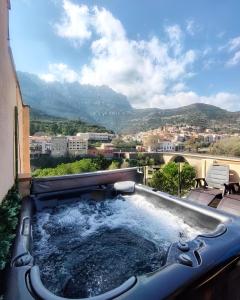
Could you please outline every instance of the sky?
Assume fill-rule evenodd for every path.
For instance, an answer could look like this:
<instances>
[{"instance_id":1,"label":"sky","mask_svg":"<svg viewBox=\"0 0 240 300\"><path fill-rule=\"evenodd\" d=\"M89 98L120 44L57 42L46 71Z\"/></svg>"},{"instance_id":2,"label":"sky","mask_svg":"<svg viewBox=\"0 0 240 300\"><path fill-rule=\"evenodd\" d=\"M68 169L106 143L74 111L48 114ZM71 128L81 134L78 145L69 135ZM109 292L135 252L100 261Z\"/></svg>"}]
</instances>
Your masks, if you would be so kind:
<instances>
[{"instance_id":1,"label":"sky","mask_svg":"<svg viewBox=\"0 0 240 300\"><path fill-rule=\"evenodd\" d=\"M133 107L140 108L150 107L167 108L177 107L198 102L212 104L231 111L240 111L240 20L239 16L240 4L239 0L137 0L101 0L97 1L67 0L11 0L10 23L10 41L17 70L24 71L38 75L42 80L49 81L72 82L77 81L82 84L99 85L105 85L120 93L126 95Z\"/></svg>"}]
</instances>

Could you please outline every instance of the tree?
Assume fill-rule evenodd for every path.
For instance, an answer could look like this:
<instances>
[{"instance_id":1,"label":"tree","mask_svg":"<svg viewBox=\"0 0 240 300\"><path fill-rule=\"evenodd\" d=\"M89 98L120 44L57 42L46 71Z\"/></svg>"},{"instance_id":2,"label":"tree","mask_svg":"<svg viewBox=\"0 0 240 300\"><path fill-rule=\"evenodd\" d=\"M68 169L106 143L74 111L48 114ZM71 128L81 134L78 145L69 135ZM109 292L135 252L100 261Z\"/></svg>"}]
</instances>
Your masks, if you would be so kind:
<instances>
[{"instance_id":1,"label":"tree","mask_svg":"<svg viewBox=\"0 0 240 300\"><path fill-rule=\"evenodd\" d=\"M128 168L130 165L128 160L124 160L122 164L121 163L121 168Z\"/></svg>"},{"instance_id":2,"label":"tree","mask_svg":"<svg viewBox=\"0 0 240 300\"><path fill-rule=\"evenodd\" d=\"M119 169L120 167L120 162L118 161L114 161L116 160L112 161L112 162L108 169L110 170Z\"/></svg>"},{"instance_id":3,"label":"tree","mask_svg":"<svg viewBox=\"0 0 240 300\"><path fill-rule=\"evenodd\" d=\"M153 176L152 180L150 181L150 185L155 188L161 191L168 193L172 195L176 195L178 194L179 182L179 167L178 163L172 162L170 162L162 167L162 168L154 173ZM184 163L181 172L181 195L183 195L187 193L194 184L194 179L196 176L196 172L194 168L187 163Z\"/></svg>"},{"instance_id":4,"label":"tree","mask_svg":"<svg viewBox=\"0 0 240 300\"><path fill-rule=\"evenodd\" d=\"M229 137L231 138L226 138L219 141L215 143L211 150L211 152L212 154L228 156L240 156L240 138L238 137Z\"/></svg>"},{"instance_id":5,"label":"tree","mask_svg":"<svg viewBox=\"0 0 240 300\"><path fill-rule=\"evenodd\" d=\"M52 176L56 176L70 174L76 174L84 172L90 172L95 171L100 169L99 165L92 159L81 159L81 160L71 163L64 164L64 163L58 165L54 168L37 169L37 170L33 172L33 176L36 177Z\"/></svg>"}]
</instances>

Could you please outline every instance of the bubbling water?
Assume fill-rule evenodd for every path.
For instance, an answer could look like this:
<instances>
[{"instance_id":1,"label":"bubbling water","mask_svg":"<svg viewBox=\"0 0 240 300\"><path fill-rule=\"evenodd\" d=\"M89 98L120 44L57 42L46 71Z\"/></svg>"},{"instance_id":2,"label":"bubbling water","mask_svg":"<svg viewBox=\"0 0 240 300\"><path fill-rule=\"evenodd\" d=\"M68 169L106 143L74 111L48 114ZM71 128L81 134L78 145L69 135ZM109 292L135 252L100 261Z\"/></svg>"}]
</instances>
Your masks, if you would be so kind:
<instances>
[{"instance_id":1,"label":"bubbling water","mask_svg":"<svg viewBox=\"0 0 240 300\"><path fill-rule=\"evenodd\" d=\"M60 205L52 209L47 209L39 213L34 217L33 228L33 255L36 263L40 268L41 277L44 284L50 291L60 296L71 298L95 296L110 290L118 286L133 275L142 275L159 269L164 263L169 246L180 239L190 240L200 233L200 229L191 227L185 223L183 219L163 209L157 207L146 198L140 195L132 195L130 196L119 196L114 199L108 199L104 201L97 201L89 199L81 199L81 201L70 204Z\"/></svg>"}]
</instances>

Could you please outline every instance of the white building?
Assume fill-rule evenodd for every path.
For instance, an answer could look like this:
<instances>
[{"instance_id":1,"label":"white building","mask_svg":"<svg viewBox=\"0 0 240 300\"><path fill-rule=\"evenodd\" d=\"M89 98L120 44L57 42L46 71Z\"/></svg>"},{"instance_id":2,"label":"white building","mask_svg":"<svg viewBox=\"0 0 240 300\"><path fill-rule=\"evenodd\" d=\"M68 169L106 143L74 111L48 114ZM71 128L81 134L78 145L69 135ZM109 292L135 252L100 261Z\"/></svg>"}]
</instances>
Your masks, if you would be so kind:
<instances>
[{"instance_id":1,"label":"white building","mask_svg":"<svg viewBox=\"0 0 240 300\"><path fill-rule=\"evenodd\" d=\"M50 154L51 152L51 148L52 144L51 142L51 138L47 136L30 136L30 157L33 158L39 157L40 155L45 154Z\"/></svg>"},{"instance_id":2,"label":"white building","mask_svg":"<svg viewBox=\"0 0 240 300\"><path fill-rule=\"evenodd\" d=\"M68 138L59 136L55 137L52 137L52 148L51 155L57 157L66 156L67 152L67 148L68 144L67 139Z\"/></svg>"},{"instance_id":3,"label":"white building","mask_svg":"<svg viewBox=\"0 0 240 300\"><path fill-rule=\"evenodd\" d=\"M74 156L83 155L87 155L88 151L88 140L78 136L69 136L68 139L68 151L69 155Z\"/></svg>"},{"instance_id":4,"label":"white building","mask_svg":"<svg viewBox=\"0 0 240 300\"><path fill-rule=\"evenodd\" d=\"M174 148L174 143L169 139L168 139L165 137L161 137L157 135L148 135L143 137L143 145L147 151L148 152L159 152L174 151L175 147Z\"/></svg>"},{"instance_id":5,"label":"white building","mask_svg":"<svg viewBox=\"0 0 240 300\"><path fill-rule=\"evenodd\" d=\"M75 136L79 137L83 139L87 139L89 141L97 141L106 142L111 141L114 137L116 135L108 133L107 132L103 133L96 133L92 132L88 132L86 133L77 133L77 135Z\"/></svg>"},{"instance_id":6,"label":"white building","mask_svg":"<svg viewBox=\"0 0 240 300\"><path fill-rule=\"evenodd\" d=\"M167 140L160 140L158 141L157 152L170 152L175 150L175 146L174 145L171 141Z\"/></svg>"},{"instance_id":7,"label":"white building","mask_svg":"<svg viewBox=\"0 0 240 300\"><path fill-rule=\"evenodd\" d=\"M204 142L209 143L214 143L218 141L227 137L229 137L228 135L214 134L204 134L203 137Z\"/></svg>"}]
</instances>

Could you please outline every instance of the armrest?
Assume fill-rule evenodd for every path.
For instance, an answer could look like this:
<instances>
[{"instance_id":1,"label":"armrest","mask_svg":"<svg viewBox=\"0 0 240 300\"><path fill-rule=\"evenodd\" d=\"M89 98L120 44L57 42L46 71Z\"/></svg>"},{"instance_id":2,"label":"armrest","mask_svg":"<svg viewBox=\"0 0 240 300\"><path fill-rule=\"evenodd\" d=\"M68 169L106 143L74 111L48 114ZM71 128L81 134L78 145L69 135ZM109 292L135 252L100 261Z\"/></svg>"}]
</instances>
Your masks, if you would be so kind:
<instances>
[{"instance_id":1,"label":"armrest","mask_svg":"<svg viewBox=\"0 0 240 300\"><path fill-rule=\"evenodd\" d=\"M229 182L228 184L224 184L225 188L225 193L235 194L239 194L240 192L240 187L239 182Z\"/></svg>"},{"instance_id":2,"label":"armrest","mask_svg":"<svg viewBox=\"0 0 240 300\"><path fill-rule=\"evenodd\" d=\"M206 188L208 185L205 178L201 177L197 178L195 178L196 184L196 186L194 187L198 188L198 187L202 188Z\"/></svg>"}]
</instances>

